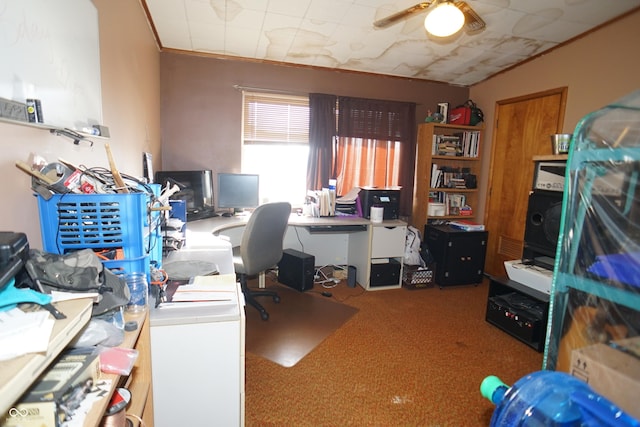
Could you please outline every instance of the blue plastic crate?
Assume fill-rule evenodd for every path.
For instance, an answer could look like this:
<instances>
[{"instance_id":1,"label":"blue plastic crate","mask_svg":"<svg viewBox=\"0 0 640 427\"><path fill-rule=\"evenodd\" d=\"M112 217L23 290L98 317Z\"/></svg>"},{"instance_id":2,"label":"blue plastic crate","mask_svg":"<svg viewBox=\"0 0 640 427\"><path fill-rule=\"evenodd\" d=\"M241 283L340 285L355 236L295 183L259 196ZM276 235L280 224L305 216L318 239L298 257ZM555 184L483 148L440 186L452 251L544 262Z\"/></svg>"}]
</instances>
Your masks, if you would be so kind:
<instances>
[{"instance_id":1,"label":"blue plastic crate","mask_svg":"<svg viewBox=\"0 0 640 427\"><path fill-rule=\"evenodd\" d=\"M111 248L123 248L125 258L130 259L146 255L145 237L148 233L147 203L149 196L145 193L132 193L128 194L55 194L48 201L37 195L40 218L43 249L48 252L64 254L76 250L88 248L98 249Z\"/></svg>"},{"instance_id":2,"label":"blue plastic crate","mask_svg":"<svg viewBox=\"0 0 640 427\"><path fill-rule=\"evenodd\" d=\"M146 250L150 257L150 262L154 264L154 267L161 268L162 262L162 251L163 247L162 224L164 217L164 211L151 210L149 215L146 218L145 227L145 238ZM148 184L157 198L160 195L161 185L157 184ZM152 206L153 207L157 206L157 204Z\"/></svg>"}]
</instances>

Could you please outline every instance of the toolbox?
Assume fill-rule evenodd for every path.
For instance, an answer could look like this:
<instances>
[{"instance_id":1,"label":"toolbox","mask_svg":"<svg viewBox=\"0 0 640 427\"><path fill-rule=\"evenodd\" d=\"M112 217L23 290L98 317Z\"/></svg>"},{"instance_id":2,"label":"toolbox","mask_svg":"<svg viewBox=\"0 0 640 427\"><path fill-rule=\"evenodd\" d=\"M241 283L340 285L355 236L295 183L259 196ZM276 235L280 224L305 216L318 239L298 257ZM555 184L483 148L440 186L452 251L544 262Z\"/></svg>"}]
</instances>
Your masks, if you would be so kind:
<instances>
[{"instance_id":1,"label":"toolbox","mask_svg":"<svg viewBox=\"0 0 640 427\"><path fill-rule=\"evenodd\" d=\"M0 290L14 277L19 276L17 282L19 283L27 277L24 274L24 265L28 258L29 250L29 246L26 234L14 232L0 232Z\"/></svg>"}]
</instances>

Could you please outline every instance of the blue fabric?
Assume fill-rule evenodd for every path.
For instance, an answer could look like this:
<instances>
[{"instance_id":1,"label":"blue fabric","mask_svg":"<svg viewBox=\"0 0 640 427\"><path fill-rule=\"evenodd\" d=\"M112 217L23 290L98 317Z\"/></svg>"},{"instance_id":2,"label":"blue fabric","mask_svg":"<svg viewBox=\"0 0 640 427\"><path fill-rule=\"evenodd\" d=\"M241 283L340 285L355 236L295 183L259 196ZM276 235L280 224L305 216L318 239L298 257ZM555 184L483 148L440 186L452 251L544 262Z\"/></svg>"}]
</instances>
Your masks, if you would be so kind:
<instances>
[{"instance_id":1,"label":"blue fabric","mask_svg":"<svg viewBox=\"0 0 640 427\"><path fill-rule=\"evenodd\" d=\"M588 272L603 278L614 280L631 286L640 288L640 252L631 252L622 254L602 255L598 256L595 263L588 269Z\"/></svg>"}]
</instances>

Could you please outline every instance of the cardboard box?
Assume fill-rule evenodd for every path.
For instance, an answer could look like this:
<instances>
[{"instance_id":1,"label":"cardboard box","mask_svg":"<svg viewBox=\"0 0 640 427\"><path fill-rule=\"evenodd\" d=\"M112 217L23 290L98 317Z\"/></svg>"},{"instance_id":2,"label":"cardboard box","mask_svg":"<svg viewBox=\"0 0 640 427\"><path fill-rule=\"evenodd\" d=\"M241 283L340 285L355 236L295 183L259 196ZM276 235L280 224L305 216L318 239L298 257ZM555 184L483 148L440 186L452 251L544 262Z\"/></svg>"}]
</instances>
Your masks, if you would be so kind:
<instances>
[{"instance_id":1,"label":"cardboard box","mask_svg":"<svg viewBox=\"0 0 640 427\"><path fill-rule=\"evenodd\" d=\"M597 392L609 400L631 416L640 419L640 407L637 402L640 395L640 360L634 356L626 353L606 344L596 344L573 350L570 370L572 375L585 381Z\"/></svg>"},{"instance_id":2,"label":"cardboard box","mask_svg":"<svg viewBox=\"0 0 640 427\"><path fill-rule=\"evenodd\" d=\"M5 419L0 419L0 427L58 427L61 423L69 418L67 411L73 412L81 401L86 395L87 388L100 378L99 355L82 352L69 352L61 355L38 379L32 386L20 399L12 409L16 409Z\"/></svg>"}]
</instances>

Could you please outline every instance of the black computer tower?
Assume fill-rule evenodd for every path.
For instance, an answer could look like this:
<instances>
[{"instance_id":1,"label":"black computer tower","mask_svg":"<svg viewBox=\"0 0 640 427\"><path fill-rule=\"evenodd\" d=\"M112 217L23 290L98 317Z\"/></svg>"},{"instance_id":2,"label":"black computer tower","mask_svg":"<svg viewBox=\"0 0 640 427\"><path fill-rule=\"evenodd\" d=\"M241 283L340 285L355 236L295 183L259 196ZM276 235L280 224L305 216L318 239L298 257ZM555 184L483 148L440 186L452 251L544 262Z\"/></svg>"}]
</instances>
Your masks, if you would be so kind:
<instances>
[{"instance_id":1,"label":"black computer tower","mask_svg":"<svg viewBox=\"0 0 640 427\"><path fill-rule=\"evenodd\" d=\"M284 249L282 258L278 264L278 280L279 282L299 291L306 291L313 288L314 281L315 259L313 255L307 254L297 250L291 249Z\"/></svg>"}]
</instances>

